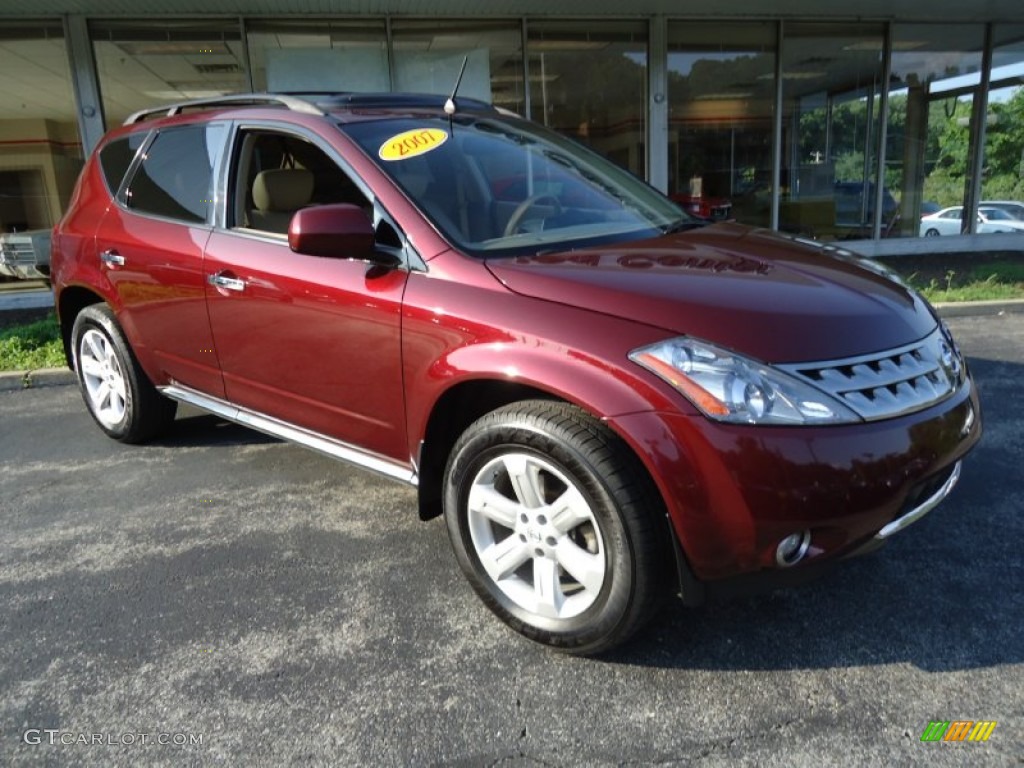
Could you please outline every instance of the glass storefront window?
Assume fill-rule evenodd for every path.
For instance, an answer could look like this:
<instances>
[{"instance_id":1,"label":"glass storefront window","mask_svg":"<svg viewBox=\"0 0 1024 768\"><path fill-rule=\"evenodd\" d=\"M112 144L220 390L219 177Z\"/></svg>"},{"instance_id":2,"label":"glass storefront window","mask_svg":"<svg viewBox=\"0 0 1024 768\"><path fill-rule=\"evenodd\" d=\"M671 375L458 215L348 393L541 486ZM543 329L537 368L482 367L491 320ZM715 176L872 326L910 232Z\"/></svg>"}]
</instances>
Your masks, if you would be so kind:
<instances>
[{"instance_id":1,"label":"glass storefront window","mask_svg":"<svg viewBox=\"0 0 1024 768\"><path fill-rule=\"evenodd\" d=\"M982 25L917 24L913 25L894 25L885 172L886 184L900 200L900 218L888 235L907 237L957 234L962 230L961 211L964 202L970 164L970 120L974 97L980 83L984 29Z\"/></svg>"},{"instance_id":2,"label":"glass storefront window","mask_svg":"<svg viewBox=\"0 0 1024 768\"><path fill-rule=\"evenodd\" d=\"M464 58L468 62L459 89L459 95L483 100L522 114L525 108L523 80L521 25L513 22L478 20L474 21L395 21L392 28L394 72L394 87L396 91L442 94L449 95L456 84Z\"/></svg>"},{"instance_id":3,"label":"glass storefront window","mask_svg":"<svg viewBox=\"0 0 1024 768\"><path fill-rule=\"evenodd\" d=\"M252 21L246 25L253 84L255 91L282 92L385 92L390 90L385 24L383 20L315 21L306 20Z\"/></svg>"},{"instance_id":4,"label":"glass storefront window","mask_svg":"<svg viewBox=\"0 0 1024 768\"><path fill-rule=\"evenodd\" d=\"M993 56L988 103L985 155L979 213L987 219L992 218L991 227L992 231L1008 225L1000 214L991 212L993 208L1008 213L1024 225L1024 84L1024 25L1001 25L994 29ZM979 224L978 232L984 231Z\"/></svg>"},{"instance_id":5,"label":"glass storefront window","mask_svg":"<svg viewBox=\"0 0 1024 768\"><path fill-rule=\"evenodd\" d=\"M647 67L647 23L643 21L577 21L531 22L528 26L527 50L530 82L530 117L589 146L642 178L646 175Z\"/></svg>"},{"instance_id":6,"label":"glass storefront window","mask_svg":"<svg viewBox=\"0 0 1024 768\"><path fill-rule=\"evenodd\" d=\"M51 228L59 218L69 198L83 161L62 25L58 22L21 23L5 20L0 27L0 70L4 73L0 86L3 108L0 114L0 233Z\"/></svg>"},{"instance_id":7,"label":"glass storefront window","mask_svg":"<svg viewBox=\"0 0 1024 768\"><path fill-rule=\"evenodd\" d=\"M785 24L782 60L783 94L783 150L779 228L823 240L871 238L875 204L875 181L880 124L879 89L882 81L884 28L881 24L793 24ZM884 228L896 219L897 204L889 189L884 191L881 215Z\"/></svg>"},{"instance_id":8,"label":"glass storefront window","mask_svg":"<svg viewBox=\"0 0 1024 768\"><path fill-rule=\"evenodd\" d=\"M175 20L143 21L94 21L89 27L94 49L107 129L120 123L133 112L161 104L247 91L248 85L238 23L234 21L183 21Z\"/></svg>"},{"instance_id":9,"label":"glass storefront window","mask_svg":"<svg viewBox=\"0 0 1024 768\"><path fill-rule=\"evenodd\" d=\"M915 237L969 229L963 213L947 213L933 233L923 217L965 204L973 170L972 116L981 81L985 24L893 23L884 176L877 180L886 27L883 23L785 22L782 51L776 51L777 21L730 22L667 20L668 145L668 194L696 214L769 226L774 195L778 195L779 228L825 240L870 237L876 225L885 237ZM95 55L106 126L112 127L137 110L163 103L248 91L413 91L449 94L465 56L469 63L459 92L523 114L589 146L641 177L647 177L648 19L528 20L525 47L521 19L428 20L371 18L293 19L93 19L87 24ZM83 161L62 23L9 21L0 31L0 67L6 74L0 89L7 107L0 119L0 231L50 227L59 218ZM1024 24L992 24L993 55L979 205L1001 202L1005 211L1024 219ZM772 189L775 120L782 125L779 188ZM782 72L782 115L776 116L776 69ZM979 218L977 231L994 231Z\"/></svg>"},{"instance_id":10,"label":"glass storefront window","mask_svg":"<svg viewBox=\"0 0 1024 768\"><path fill-rule=\"evenodd\" d=\"M713 219L733 218L752 225L770 225L777 27L775 23L730 24L679 21L668 24L669 171L669 195L689 211Z\"/></svg>"}]
</instances>

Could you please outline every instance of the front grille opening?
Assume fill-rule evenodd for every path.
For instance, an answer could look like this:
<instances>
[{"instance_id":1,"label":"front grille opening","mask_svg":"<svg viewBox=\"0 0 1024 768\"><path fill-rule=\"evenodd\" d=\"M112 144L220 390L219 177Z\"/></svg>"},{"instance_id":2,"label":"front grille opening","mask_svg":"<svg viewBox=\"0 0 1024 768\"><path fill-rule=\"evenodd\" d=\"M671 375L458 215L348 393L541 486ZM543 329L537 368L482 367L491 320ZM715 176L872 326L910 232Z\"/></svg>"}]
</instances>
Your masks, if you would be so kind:
<instances>
[{"instance_id":1,"label":"front grille opening","mask_svg":"<svg viewBox=\"0 0 1024 768\"><path fill-rule=\"evenodd\" d=\"M781 367L842 401L866 420L876 420L894 417L926 408L950 396L957 388L962 378L943 361L943 336L938 328L929 337L916 343L874 354L818 363L805 363Z\"/></svg>"}]
</instances>

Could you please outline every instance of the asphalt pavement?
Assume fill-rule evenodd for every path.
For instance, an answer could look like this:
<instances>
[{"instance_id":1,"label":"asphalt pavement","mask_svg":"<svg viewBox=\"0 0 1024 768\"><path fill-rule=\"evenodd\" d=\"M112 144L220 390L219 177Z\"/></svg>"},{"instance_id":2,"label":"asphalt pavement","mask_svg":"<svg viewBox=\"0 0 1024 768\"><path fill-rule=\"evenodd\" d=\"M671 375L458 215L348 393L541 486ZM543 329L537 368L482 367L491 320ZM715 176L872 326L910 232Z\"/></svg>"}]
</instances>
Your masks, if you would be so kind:
<instances>
[{"instance_id":1,"label":"asphalt pavement","mask_svg":"<svg viewBox=\"0 0 1024 768\"><path fill-rule=\"evenodd\" d=\"M528 643L504 628L477 600L453 562L442 521L419 522L412 489L193 411L182 411L171 437L146 447L121 446L99 433L72 385L0 393L0 765L663 765L739 766L1024 765L1024 501L1020 480L1024 457L1024 314L950 319L981 389L986 433L949 500L882 549L806 587L692 610L673 603L643 636L612 656L596 660L565 657ZM930 721L991 720L998 723L985 743L929 743L920 739Z\"/></svg>"}]
</instances>

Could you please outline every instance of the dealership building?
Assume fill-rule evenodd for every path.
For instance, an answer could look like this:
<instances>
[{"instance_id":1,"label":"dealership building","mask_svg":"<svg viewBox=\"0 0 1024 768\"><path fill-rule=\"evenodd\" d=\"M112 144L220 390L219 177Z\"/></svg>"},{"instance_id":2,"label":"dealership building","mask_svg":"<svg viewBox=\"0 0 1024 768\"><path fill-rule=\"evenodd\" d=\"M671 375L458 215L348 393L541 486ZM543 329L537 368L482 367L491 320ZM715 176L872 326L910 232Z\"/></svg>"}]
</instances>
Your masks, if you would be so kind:
<instances>
[{"instance_id":1,"label":"dealership building","mask_svg":"<svg viewBox=\"0 0 1024 768\"><path fill-rule=\"evenodd\" d=\"M0 25L0 232L50 228L65 209L84 158L105 132L141 108L238 92L403 91L449 93L466 59L460 94L485 99L581 141L703 215L779 229L823 241L868 241L909 251L925 246L921 216L939 207L963 205L962 232L987 231L974 212L988 200L1024 199L1024 131L1013 115L1024 118L1024 4L1019 0L810 2L806 0L725 0L712 4L643 0L633 2L404 0L1 0ZM986 235L1016 241L1020 235Z\"/></svg>"}]
</instances>

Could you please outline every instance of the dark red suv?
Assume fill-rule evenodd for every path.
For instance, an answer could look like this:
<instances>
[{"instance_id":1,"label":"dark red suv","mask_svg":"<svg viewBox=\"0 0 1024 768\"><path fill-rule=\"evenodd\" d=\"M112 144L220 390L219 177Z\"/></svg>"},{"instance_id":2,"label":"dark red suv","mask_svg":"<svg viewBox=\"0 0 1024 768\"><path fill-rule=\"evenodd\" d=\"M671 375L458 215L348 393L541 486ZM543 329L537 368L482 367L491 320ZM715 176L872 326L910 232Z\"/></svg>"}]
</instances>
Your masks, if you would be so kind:
<instances>
[{"instance_id":1,"label":"dark red suv","mask_svg":"<svg viewBox=\"0 0 1024 768\"><path fill-rule=\"evenodd\" d=\"M596 155L523 119L478 102L393 94L299 97L251 94L139 113L104 138L83 171L69 210L54 232L53 278L64 340L89 411L108 436L127 442L147 441L170 427L180 401L418 486L421 517L444 515L457 559L477 592L497 615L526 637L575 653L608 649L638 630L672 591L691 604L747 581L771 586L877 544L933 508L954 487L964 456L982 434L977 393L954 341L922 297L872 264L841 250L728 223L708 224Z\"/></svg>"}]
</instances>

